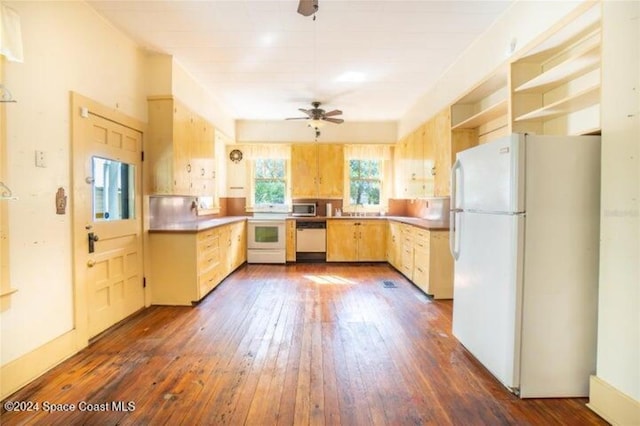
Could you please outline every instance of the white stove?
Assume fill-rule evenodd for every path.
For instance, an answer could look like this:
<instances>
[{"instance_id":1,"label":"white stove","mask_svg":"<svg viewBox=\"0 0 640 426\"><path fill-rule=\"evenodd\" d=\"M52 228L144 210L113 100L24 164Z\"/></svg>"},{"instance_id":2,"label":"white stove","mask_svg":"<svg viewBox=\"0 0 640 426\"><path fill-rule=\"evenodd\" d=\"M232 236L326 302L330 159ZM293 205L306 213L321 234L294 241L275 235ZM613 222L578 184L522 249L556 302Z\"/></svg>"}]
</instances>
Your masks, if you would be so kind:
<instances>
[{"instance_id":1,"label":"white stove","mask_svg":"<svg viewBox=\"0 0 640 426\"><path fill-rule=\"evenodd\" d=\"M286 213L256 213L253 217L248 219L247 236L247 263L286 263L286 232L285 225Z\"/></svg>"}]
</instances>

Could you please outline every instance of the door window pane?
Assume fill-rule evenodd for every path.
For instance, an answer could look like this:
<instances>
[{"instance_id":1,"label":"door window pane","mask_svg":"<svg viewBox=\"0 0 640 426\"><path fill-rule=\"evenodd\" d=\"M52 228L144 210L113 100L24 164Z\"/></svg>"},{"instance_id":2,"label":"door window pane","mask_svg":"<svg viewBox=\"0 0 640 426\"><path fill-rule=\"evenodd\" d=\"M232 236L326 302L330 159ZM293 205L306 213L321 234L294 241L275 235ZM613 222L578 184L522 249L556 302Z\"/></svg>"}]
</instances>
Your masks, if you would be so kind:
<instances>
[{"instance_id":1,"label":"door window pane","mask_svg":"<svg viewBox=\"0 0 640 426\"><path fill-rule=\"evenodd\" d=\"M114 220L131 219L135 218L135 166L117 161L98 157L92 157L93 187L93 214L94 220Z\"/></svg>"}]
</instances>

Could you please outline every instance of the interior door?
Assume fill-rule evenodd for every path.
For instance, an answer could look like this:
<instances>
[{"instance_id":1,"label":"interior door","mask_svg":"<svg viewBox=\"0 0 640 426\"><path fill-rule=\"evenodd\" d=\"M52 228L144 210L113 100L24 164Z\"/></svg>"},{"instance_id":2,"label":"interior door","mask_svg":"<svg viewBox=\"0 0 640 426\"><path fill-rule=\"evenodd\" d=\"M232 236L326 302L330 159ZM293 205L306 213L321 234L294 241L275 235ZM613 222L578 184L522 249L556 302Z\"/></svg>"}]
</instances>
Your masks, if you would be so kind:
<instances>
[{"instance_id":1,"label":"interior door","mask_svg":"<svg viewBox=\"0 0 640 426\"><path fill-rule=\"evenodd\" d=\"M143 284L142 253L141 163L142 133L136 129L115 121L102 111L80 106L89 102L79 97L74 97L74 144L73 152L74 174L74 257L76 276L76 303L77 325L84 330L87 338L91 338L145 306L145 297Z\"/></svg>"}]
</instances>

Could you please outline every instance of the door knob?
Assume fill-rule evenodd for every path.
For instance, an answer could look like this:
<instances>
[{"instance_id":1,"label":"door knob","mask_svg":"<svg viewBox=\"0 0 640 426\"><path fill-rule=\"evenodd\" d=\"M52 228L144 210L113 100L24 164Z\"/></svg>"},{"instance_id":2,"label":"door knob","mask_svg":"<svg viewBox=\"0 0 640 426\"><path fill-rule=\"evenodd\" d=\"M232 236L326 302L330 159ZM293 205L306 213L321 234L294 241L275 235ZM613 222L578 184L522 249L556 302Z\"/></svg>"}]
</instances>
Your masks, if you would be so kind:
<instances>
[{"instance_id":1,"label":"door knob","mask_svg":"<svg viewBox=\"0 0 640 426\"><path fill-rule=\"evenodd\" d=\"M95 234L93 232L89 232L87 236L88 238L88 253L93 253L95 250L95 245L94 243L99 240L99 237Z\"/></svg>"},{"instance_id":2,"label":"door knob","mask_svg":"<svg viewBox=\"0 0 640 426\"><path fill-rule=\"evenodd\" d=\"M87 261L87 266L90 268L94 267L96 263L95 260L91 259Z\"/></svg>"}]
</instances>

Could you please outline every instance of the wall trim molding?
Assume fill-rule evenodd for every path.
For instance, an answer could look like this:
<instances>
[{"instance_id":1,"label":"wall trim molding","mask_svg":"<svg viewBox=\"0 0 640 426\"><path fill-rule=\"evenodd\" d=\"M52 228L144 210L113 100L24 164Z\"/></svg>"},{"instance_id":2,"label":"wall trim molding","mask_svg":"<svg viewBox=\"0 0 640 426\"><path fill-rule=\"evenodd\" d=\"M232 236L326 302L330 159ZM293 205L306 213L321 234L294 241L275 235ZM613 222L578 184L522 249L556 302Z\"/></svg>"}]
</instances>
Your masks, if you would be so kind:
<instances>
[{"instance_id":1,"label":"wall trim molding","mask_svg":"<svg viewBox=\"0 0 640 426\"><path fill-rule=\"evenodd\" d=\"M590 400L587 407L613 425L623 425L627 426L636 425L640 425L640 401L635 400L617 389L602 379L596 376L590 376Z\"/></svg>"},{"instance_id":2,"label":"wall trim molding","mask_svg":"<svg viewBox=\"0 0 640 426\"><path fill-rule=\"evenodd\" d=\"M81 349L78 345L76 333L74 329L52 340L30 352L0 367L0 397L2 400L54 367L75 354Z\"/></svg>"}]
</instances>

